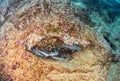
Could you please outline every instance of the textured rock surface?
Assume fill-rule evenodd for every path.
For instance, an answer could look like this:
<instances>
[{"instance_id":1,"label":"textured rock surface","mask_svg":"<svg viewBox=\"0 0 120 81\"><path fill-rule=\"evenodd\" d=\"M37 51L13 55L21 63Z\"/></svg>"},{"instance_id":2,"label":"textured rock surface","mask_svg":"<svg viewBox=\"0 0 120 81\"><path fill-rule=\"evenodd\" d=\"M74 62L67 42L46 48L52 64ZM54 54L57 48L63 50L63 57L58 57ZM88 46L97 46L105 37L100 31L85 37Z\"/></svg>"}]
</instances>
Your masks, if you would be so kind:
<instances>
[{"instance_id":1,"label":"textured rock surface","mask_svg":"<svg viewBox=\"0 0 120 81\"><path fill-rule=\"evenodd\" d=\"M98 34L93 31L90 27L84 25L78 20L74 18L74 13L73 9L69 9L69 5L67 1L68 0L62 1L64 0L54 1L46 0L37 2L37 1L32 3L35 3L30 7L26 5L22 7L17 10L16 11L15 15L10 17L3 25L1 28L0 41L0 73L1 77L7 81L27 81L25 80L34 81L106 81L107 79L107 75L109 67L109 57L110 53L109 51L109 47L102 37ZM63 41L69 44L77 43L78 44L82 47L82 51L75 52L72 56L73 56L73 59L68 61L60 61L49 59L45 59L38 57L35 55L25 50L25 45L27 40L32 40L28 45L29 47L33 45L38 41L39 41L41 37L49 37L51 36L56 36L62 38Z\"/></svg>"},{"instance_id":2,"label":"textured rock surface","mask_svg":"<svg viewBox=\"0 0 120 81\"><path fill-rule=\"evenodd\" d=\"M108 76L108 81L119 81L120 73L120 68L119 70L120 66L120 63L119 62L117 63L112 63L110 64L110 68Z\"/></svg>"}]
</instances>

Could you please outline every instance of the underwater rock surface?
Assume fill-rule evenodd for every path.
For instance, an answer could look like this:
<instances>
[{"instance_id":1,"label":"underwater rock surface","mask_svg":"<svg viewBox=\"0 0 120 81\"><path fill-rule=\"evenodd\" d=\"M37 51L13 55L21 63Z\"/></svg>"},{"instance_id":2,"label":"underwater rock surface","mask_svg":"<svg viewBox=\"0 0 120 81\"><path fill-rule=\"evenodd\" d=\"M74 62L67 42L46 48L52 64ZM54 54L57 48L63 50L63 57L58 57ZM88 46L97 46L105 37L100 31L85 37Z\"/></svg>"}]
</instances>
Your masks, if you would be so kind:
<instances>
[{"instance_id":1,"label":"underwater rock surface","mask_svg":"<svg viewBox=\"0 0 120 81\"><path fill-rule=\"evenodd\" d=\"M119 71L119 62L111 64L111 60L117 61L116 56L113 60L112 56L112 51L113 52L117 54L119 53L119 39L118 42L114 42L117 37L119 31L114 33L118 28L117 27L119 20L115 20L117 16L112 16L116 23L112 23L112 20L108 21L111 16L105 15L108 10L104 9L105 13L101 14L101 13L97 11L99 9L94 9L94 7L99 8L101 3L99 0L94 2L96 5L90 7L90 12L88 9L90 3L95 0L38 0L6 0L6 2L1 3L2 8L0 10L0 67L0 78L6 81L27 81L25 80L34 81L90 81L120 81L114 76L119 76L119 72L115 71L114 66ZM76 44L82 48L82 51L77 51L70 55L72 58L71 60L63 61L55 60L48 58L48 59L36 56L32 53L27 51L25 47L27 43L28 50L29 49L40 42L40 46L49 49L49 46L53 48L55 45L61 46L61 41L69 45ZM57 44L52 42L55 41L50 37L56 37L60 39L60 43ZM47 40L41 42L42 37ZM109 19L104 21L103 14L105 18ZM117 48L114 50L111 45ZM110 28L114 27L114 31ZM117 35L114 39L113 35ZM105 8L100 8L101 11ZM112 31L112 34L110 31L106 32L108 30ZM50 41L50 43L48 42L46 43L45 41ZM113 10L116 7L112 7ZM106 24L107 21L110 24ZM111 75L112 72L115 75ZM102 3L107 4L103 1ZM104 1L110 1L106 0ZM110 6L110 4L107 5Z\"/></svg>"}]
</instances>

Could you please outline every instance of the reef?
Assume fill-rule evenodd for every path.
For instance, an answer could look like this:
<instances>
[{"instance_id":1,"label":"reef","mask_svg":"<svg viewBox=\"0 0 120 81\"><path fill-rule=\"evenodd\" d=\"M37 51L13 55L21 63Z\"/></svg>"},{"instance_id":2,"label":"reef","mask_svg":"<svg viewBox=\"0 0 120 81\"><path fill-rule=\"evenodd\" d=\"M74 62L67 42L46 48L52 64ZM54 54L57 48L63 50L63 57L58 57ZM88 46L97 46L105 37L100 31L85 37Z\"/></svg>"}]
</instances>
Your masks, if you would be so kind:
<instances>
[{"instance_id":1,"label":"reef","mask_svg":"<svg viewBox=\"0 0 120 81\"><path fill-rule=\"evenodd\" d=\"M27 0L29 1L24 0L18 1L20 0L13 0L8 3L9 7L4 7L5 9L6 11L0 13L0 26L0 78L1 78L6 81L28 81L26 80L33 81L107 81L111 75L108 74L110 73L109 69L113 69L111 65L110 64L118 61L119 58L113 57L115 58L112 58L113 53L111 50L111 45L110 47L108 40L109 42L108 36L105 40L105 36L100 32L96 32L95 28L94 27L97 23L92 21L94 20L89 17L90 14L86 6L81 2L82 7L78 4L75 4L76 2L72 0ZM59 53L60 55L57 54L57 57L50 53ZM109 35L105 33L107 32L102 32L106 35ZM62 60L60 59L64 59L67 58L67 60ZM1 9L2 12L4 9ZM42 50L42 55L41 53Z\"/></svg>"}]
</instances>

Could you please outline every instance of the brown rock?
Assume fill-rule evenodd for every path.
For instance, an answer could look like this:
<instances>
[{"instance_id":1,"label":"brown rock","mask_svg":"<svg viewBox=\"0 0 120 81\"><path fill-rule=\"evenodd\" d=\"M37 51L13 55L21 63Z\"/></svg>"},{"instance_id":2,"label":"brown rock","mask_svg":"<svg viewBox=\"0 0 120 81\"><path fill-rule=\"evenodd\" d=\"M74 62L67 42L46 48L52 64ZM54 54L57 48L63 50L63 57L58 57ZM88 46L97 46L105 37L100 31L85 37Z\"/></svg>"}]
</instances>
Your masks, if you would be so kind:
<instances>
[{"instance_id":1,"label":"brown rock","mask_svg":"<svg viewBox=\"0 0 120 81\"><path fill-rule=\"evenodd\" d=\"M80 21L76 21L73 17L64 15L66 14L59 14L51 12L44 14L44 10L42 11L38 11L41 10L41 4L39 5L37 4L32 7L27 9L28 10L21 14L17 14L17 16L15 16L15 19L11 19L11 22L10 20L4 24L4 30L1 36L0 41L0 46L1 44L0 51L0 60L1 58L0 65L0 75L7 81L59 81L105 81L107 76L108 68L109 64L107 61L109 57L108 56L109 50L104 40L99 36L91 29L88 27L83 25ZM63 41L67 44L72 44L74 43L79 45L82 49L82 51L78 51L73 54L73 59L69 61L60 61L49 59L45 59L37 56L25 50L25 45L26 43L29 49L33 46L43 38L48 37L52 36L56 36L62 38ZM64 9L61 10L64 11Z\"/></svg>"}]
</instances>

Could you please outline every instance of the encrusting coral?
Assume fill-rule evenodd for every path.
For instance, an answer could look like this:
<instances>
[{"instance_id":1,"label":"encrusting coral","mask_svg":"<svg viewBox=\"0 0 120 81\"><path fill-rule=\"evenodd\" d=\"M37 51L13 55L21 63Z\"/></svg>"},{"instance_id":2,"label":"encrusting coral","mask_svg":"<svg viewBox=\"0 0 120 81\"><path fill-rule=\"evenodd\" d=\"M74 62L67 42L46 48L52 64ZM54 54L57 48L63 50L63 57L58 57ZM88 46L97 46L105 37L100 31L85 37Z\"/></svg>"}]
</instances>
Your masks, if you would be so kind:
<instances>
[{"instance_id":1,"label":"encrusting coral","mask_svg":"<svg viewBox=\"0 0 120 81\"><path fill-rule=\"evenodd\" d=\"M79 21L71 16L73 15L67 15L67 10L63 7L67 5L65 1L61 0L60 1L60 2L45 0L47 2L40 2L39 4L37 3L33 6L21 13L17 13L17 11L15 16L11 18L3 25L5 29L4 30L3 34L1 35L0 42L1 47L0 48L0 76L7 81L27 81L25 80L34 81L66 81L89 81L104 81L106 80L109 64L108 60L109 56L109 49L103 39L97 36L99 34L97 34L90 28L84 25ZM33 47L36 46L40 47L40 49L47 49L51 50L57 46L63 46L64 48L64 44L69 45L76 45L83 49L82 50L73 52L71 54L73 58L71 60L63 61L56 60L50 59L46 59L39 57L38 57L32 53L26 50L26 45L29 50ZM58 7L60 9L55 9ZM62 49L59 50L62 51Z\"/></svg>"}]
</instances>

